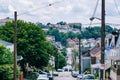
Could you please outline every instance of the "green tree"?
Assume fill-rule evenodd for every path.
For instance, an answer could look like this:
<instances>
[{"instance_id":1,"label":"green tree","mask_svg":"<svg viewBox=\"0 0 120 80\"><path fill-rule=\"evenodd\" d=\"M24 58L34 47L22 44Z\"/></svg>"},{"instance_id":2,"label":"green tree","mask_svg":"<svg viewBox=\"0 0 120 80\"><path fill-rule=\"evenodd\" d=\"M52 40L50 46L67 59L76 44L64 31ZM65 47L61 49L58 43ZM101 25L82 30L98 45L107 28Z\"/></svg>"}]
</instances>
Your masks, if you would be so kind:
<instances>
[{"instance_id":1,"label":"green tree","mask_svg":"<svg viewBox=\"0 0 120 80\"><path fill-rule=\"evenodd\" d=\"M57 24L63 25L68 24L66 22L62 21L58 22Z\"/></svg>"},{"instance_id":2,"label":"green tree","mask_svg":"<svg viewBox=\"0 0 120 80\"><path fill-rule=\"evenodd\" d=\"M61 52L64 56L65 58L67 54L66 52L66 48L63 48Z\"/></svg>"},{"instance_id":3,"label":"green tree","mask_svg":"<svg viewBox=\"0 0 120 80\"><path fill-rule=\"evenodd\" d=\"M63 54L59 53L58 57L59 67L61 69L65 66L66 66L67 63L66 60L65 56Z\"/></svg>"},{"instance_id":4,"label":"green tree","mask_svg":"<svg viewBox=\"0 0 120 80\"><path fill-rule=\"evenodd\" d=\"M35 23L38 24L36 25L42 28L46 27L41 23L39 22Z\"/></svg>"},{"instance_id":5,"label":"green tree","mask_svg":"<svg viewBox=\"0 0 120 80\"><path fill-rule=\"evenodd\" d=\"M4 46L0 44L0 79L3 80L13 80L13 68L14 70L13 66L13 62L14 58L13 60L13 54L10 50L5 48ZM17 68L17 76L19 76L20 72L20 70L18 66Z\"/></svg>"},{"instance_id":6,"label":"green tree","mask_svg":"<svg viewBox=\"0 0 120 80\"><path fill-rule=\"evenodd\" d=\"M13 53L11 53L9 49L6 49L1 43L0 46L0 64L3 64L1 65L6 64L13 64Z\"/></svg>"},{"instance_id":7,"label":"green tree","mask_svg":"<svg viewBox=\"0 0 120 80\"><path fill-rule=\"evenodd\" d=\"M53 48L50 43L46 41L45 34L43 30L41 29L42 28L32 23L19 20L17 22L17 47L18 55L22 55L24 59L23 59L22 63L28 63L32 66L34 66L38 68L42 68L48 64L50 56L51 55L53 54L52 51L53 53L52 49L53 51L52 47ZM7 22L6 24L0 27L1 30L0 31L1 36L0 37L1 39L11 42L13 42L14 34L13 36L14 30L13 31L14 22Z\"/></svg>"},{"instance_id":8,"label":"green tree","mask_svg":"<svg viewBox=\"0 0 120 80\"><path fill-rule=\"evenodd\" d=\"M58 51L55 55L55 67L56 71L58 68L62 68L67 64L65 56L61 53L59 52ZM57 50L56 49L56 51L57 51Z\"/></svg>"},{"instance_id":9,"label":"green tree","mask_svg":"<svg viewBox=\"0 0 120 80\"><path fill-rule=\"evenodd\" d=\"M72 51L72 65L76 71L78 67L77 68L77 64L76 60L78 56L79 53L78 50L74 49Z\"/></svg>"},{"instance_id":10,"label":"green tree","mask_svg":"<svg viewBox=\"0 0 120 80\"><path fill-rule=\"evenodd\" d=\"M73 25L73 28L79 29L81 32L81 25Z\"/></svg>"}]
</instances>

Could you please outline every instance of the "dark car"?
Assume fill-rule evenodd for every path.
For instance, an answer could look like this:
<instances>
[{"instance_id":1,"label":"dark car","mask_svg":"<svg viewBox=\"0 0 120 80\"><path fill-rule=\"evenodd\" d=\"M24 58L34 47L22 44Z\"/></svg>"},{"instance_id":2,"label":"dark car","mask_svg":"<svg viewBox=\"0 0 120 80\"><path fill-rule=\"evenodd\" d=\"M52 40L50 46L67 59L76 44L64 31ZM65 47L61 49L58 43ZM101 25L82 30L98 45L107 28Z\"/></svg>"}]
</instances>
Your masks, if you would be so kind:
<instances>
[{"instance_id":1,"label":"dark car","mask_svg":"<svg viewBox=\"0 0 120 80\"><path fill-rule=\"evenodd\" d=\"M67 71L68 73L68 68L65 68L64 71L66 72Z\"/></svg>"},{"instance_id":2,"label":"dark car","mask_svg":"<svg viewBox=\"0 0 120 80\"><path fill-rule=\"evenodd\" d=\"M49 73L47 75L49 79L49 80L53 80L53 75Z\"/></svg>"}]
</instances>

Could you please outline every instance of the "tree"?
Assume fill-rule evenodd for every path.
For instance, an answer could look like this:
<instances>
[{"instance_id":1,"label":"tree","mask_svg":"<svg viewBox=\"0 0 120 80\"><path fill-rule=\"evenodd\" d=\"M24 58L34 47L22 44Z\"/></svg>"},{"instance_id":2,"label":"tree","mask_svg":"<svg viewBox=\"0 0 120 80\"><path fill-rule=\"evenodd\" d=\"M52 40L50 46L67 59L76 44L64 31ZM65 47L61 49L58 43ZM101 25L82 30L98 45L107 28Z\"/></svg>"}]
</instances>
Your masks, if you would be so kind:
<instances>
[{"instance_id":1,"label":"tree","mask_svg":"<svg viewBox=\"0 0 120 80\"><path fill-rule=\"evenodd\" d=\"M4 46L0 44L0 64L3 64L1 65L6 64L13 64L13 54L14 53L10 52L10 50L5 48Z\"/></svg>"},{"instance_id":2,"label":"tree","mask_svg":"<svg viewBox=\"0 0 120 80\"><path fill-rule=\"evenodd\" d=\"M64 56L65 58L67 56L66 49L67 48L63 48L61 51L61 52Z\"/></svg>"},{"instance_id":3,"label":"tree","mask_svg":"<svg viewBox=\"0 0 120 80\"><path fill-rule=\"evenodd\" d=\"M63 54L59 53L58 59L59 65L60 70L61 69L65 66L66 66L67 63L66 60L65 56Z\"/></svg>"},{"instance_id":4,"label":"tree","mask_svg":"<svg viewBox=\"0 0 120 80\"><path fill-rule=\"evenodd\" d=\"M36 25L42 28L46 27L41 23L39 22L35 23L38 24Z\"/></svg>"},{"instance_id":5,"label":"tree","mask_svg":"<svg viewBox=\"0 0 120 80\"><path fill-rule=\"evenodd\" d=\"M58 22L57 24L63 25L68 24L66 22L62 21Z\"/></svg>"},{"instance_id":6,"label":"tree","mask_svg":"<svg viewBox=\"0 0 120 80\"><path fill-rule=\"evenodd\" d=\"M54 55L55 57L55 69L57 70L59 68L64 68L62 67L66 66L67 63L66 60L65 56L61 53L56 50L56 54Z\"/></svg>"},{"instance_id":7,"label":"tree","mask_svg":"<svg viewBox=\"0 0 120 80\"><path fill-rule=\"evenodd\" d=\"M106 34L108 34L114 32L114 30L111 26L107 25L105 27Z\"/></svg>"},{"instance_id":8,"label":"tree","mask_svg":"<svg viewBox=\"0 0 120 80\"><path fill-rule=\"evenodd\" d=\"M13 60L13 54L10 50L5 48L4 46L0 44L0 79L3 80L13 80L13 68L14 70L13 66L13 62L14 58ZM20 73L19 67L18 66L17 69L17 77Z\"/></svg>"},{"instance_id":9,"label":"tree","mask_svg":"<svg viewBox=\"0 0 120 80\"><path fill-rule=\"evenodd\" d=\"M83 25L79 24L81 25L75 25L74 23L73 28L79 29L81 32L81 26Z\"/></svg>"},{"instance_id":10,"label":"tree","mask_svg":"<svg viewBox=\"0 0 120 80\"><path fill-rule=\"evenodd\" d=\"M74 49L72 51L72 65L76 71L78 67L77 68L77 64L76 60L79 53L78 50Z\"/></svg>"},{"instance_id":11,"label":"tree","mask_svg":"<svg viewBox=\"0 0 120 80\"><path fill-rule=\"evenodd\" d=\"M43 30L41 29L42 28L32 23L19 20L17 22L17 47L18 55L22 55L24 59L23 58L22 63L29 63L29 65L34 66L37 68L41 68L42 69L45 65L46 67L49 61L50 55L52 55L53 49L51 48L53 48L50 43L46 41L45 34ZM14 22L7 22L6 24L0 27L1 30L0 31L1 36L0 37L1 39L11 42L13 42L13 36L14 38L13 32L14 34L13 25L14 27Z\"/></svg>"}]
</instances>

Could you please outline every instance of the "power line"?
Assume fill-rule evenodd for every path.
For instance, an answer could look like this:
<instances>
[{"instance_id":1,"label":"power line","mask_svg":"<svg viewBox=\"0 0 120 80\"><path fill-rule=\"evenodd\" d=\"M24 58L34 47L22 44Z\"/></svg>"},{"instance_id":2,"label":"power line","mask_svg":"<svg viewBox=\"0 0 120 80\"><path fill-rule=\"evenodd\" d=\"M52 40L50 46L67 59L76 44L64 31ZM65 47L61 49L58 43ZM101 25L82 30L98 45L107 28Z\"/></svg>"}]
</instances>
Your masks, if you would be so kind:
<instances>
[{"instance_id":1,"label":"power line","mask_svg":"<svg viewBox=\"0 0 120 80\"><path fill-rule=\"evenodd\" d=\"M114 0L114 3L117 11L120 16L120 14L119 8L116 1L117 0Z\"/></svg>"},{"instance_id":2,"label":"power line","mask_svg":"<svg viewBox=\"0 0 120 80\"><path fill-rule=\"evenodd\" d=\"M92 17L94 17L97 10L98 4L99 4L99 0L97 0L94 11Z\"/></svg>"},{"instance_id":3,"label":"power line","mask_svg":"<svg viewBox=\"0 0 120 80\"><path fill-rule=\"evenodd\" d=\"M65 0L60 0L62 1L58 1L51 3L50 3L42 7L40 7L27 11L24 12L16 16L20 16L28 13L29 12L35 11L45 8L49 7L55 4L57 4Z\"/></svg>"},{"instance_id":4,"label":"power line","mask_svg":"<svg viewBox=\"0 0 120 80\"><path fill-rule=\"evenodd\" d=\"M120 24L116 23L104 23L107 25L116 26L120 26ZM92 23L91 25L100 25L102 23ZM87 24L81 24L84 25L90 25L89 23Z\"/></svg>"},{"instance_id":5,"label":"power line","mask_svg":"<svg viewBox=\"0 0 120 80\"><path fill-rule=\"evenodd\" d=\"M113 10L112 11L110 7L108 8L106 8L106 17L107 15L111 16L115 16L116 14Z\"/></svg>"},{"instance_id":6,"label":"power line","mask_svg":"<svg viewBox=\"0 0 120 80\"><path fill-rule=\"evenodd\" d=\"M97 10L98 4L99 4L99 0L97 0L94 11L93 12L92 18L93 17L94 17ZM90 20L89 28L92 24L93 20L91 22Z\"/></svg>"}]
</instances>

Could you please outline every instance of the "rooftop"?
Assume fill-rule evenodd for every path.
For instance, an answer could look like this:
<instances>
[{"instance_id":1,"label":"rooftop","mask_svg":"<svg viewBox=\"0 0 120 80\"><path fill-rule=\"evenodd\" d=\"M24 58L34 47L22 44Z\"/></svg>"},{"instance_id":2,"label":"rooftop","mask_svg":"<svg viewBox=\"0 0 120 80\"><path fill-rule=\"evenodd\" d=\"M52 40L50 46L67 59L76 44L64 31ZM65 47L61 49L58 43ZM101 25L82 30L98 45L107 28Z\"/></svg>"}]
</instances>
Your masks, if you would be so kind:
<instances>
[{"instance_id":1,"label":"rooftop","mask_svg":"<svg viewBox=\"0 0 120 80\"><path fill-rule=\"evenodd\" d=\"M1 40L0 39L0 44L4 44L5 46L9 45L13 45L13 43L8 42Z\"/></svg>"}]
</instances>

